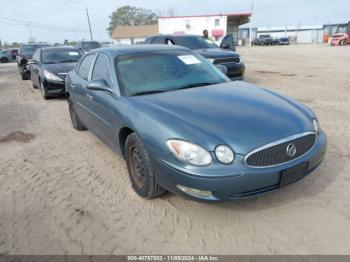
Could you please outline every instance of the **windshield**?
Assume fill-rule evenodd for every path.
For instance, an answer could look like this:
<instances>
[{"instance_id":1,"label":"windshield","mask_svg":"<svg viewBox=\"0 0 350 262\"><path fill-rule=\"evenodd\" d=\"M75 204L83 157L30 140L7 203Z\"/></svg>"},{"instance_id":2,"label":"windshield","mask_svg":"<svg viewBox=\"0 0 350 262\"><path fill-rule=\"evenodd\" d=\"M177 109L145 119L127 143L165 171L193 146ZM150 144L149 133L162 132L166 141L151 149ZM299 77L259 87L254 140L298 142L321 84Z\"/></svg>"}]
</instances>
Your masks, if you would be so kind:
<instances>
[{"instance_id":1,"label":"windshield","mask_svg":"<svg viewBox=\"0 0 350 262\"><path fill-rule=\"evenodd\" d=\"M218 48L218 47L215 43L210 40L207 40L200 36L196 37L196 36L191 37L185 36L179 36L174 38L177 44L191 49L203 49L214 48Z\"/></svg>"},{"instance_id":2,"label":"windshield","mask_svg":"<svg viewBox=\"0 0 350 262\"><path fill-rule=\"evenodd\" d=\"M84 49L96 49L101 47L101 45L97 42L86 42L82 43L83 50Z\"/></svg>"},{"instance_id":3,"label":"windshield","mask_svg":"<svg viewBox=\"0 0 350 262\"><path fill-rule=\"evenodd\" d=\"M21 51L23 54L27 54L31 55L39 48L45 47L47 46L33 45L29 45L27 46L23 46Z\"/></svg>"},{"instance_id":4,"label":"windshield","mask_svg":"<svg viewBox=\"0 0 350 262\"><path fill-rule=\"evenodd\" d=\"M47 50L42 50L42 63L47 64L56 64L60 63L77 62L81 57L82 56L77 50L73 49L49 49Z\"/></svg>"},{"instance_id":5,"label":"windshield","mask_svg":"<svg viewBox=\"0 0 350 262\"><path fill-rule=\"evenodd\" d=\"M345 33L346 31L346 29L347 25L339 25L336 31L336 34L341 33Z\"/></svg>"},{"instance_id":6,"label":"windshield","mask_svg":"<svg viewBox=\"0 0 350 262\"><path fill-rule=\"evenodd\" d=\"M185 51L158 51L153 53L119 56L116 60L116 66L118 74L118 79L124 91L125 95L139 95L183 89L221 83L229 81L229 79L214 66L202 57L191 52Z\"/></svg>"}]
</instances>

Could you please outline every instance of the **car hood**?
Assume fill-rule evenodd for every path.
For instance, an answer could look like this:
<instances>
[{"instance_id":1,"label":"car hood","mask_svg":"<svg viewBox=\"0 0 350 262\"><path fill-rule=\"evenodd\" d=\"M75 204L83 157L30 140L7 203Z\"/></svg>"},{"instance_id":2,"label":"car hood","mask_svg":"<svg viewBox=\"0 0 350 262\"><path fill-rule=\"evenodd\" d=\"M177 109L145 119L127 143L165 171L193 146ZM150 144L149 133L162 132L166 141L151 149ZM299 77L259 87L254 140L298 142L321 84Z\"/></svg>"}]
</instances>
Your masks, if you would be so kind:
<instances>
[{"instance_id":1,"label":"car hood","mask_svg":"<svg viewBox=\"0 0 350 262\"><path fill-rule=\"evenodd\" d=\"M193 50L206 58L218 58L235 57L239 57L239 54L235 52L234 51L217 48L211 48L207 49L199 49Z\"/></svg>"},{"instance_id":2,"label":"car hood","mask_svg":"<svg viewBox=\"0 0 350 262\"><path fill-rule=\"evenodd\" d=\"M69 63L53 64L44 64L43 63L42 68L50 72L55 74L62 73L67 73L73 69L76 64L76 62L71 62L73 63Z\"/></svg>"},{"instance_id":3,"label":"car hood","mask_svg":"<svg viewBox=\"0 0 350 262\"><path fill-rule=\"evenodd\" d=\"M150 118L161 123L169 133L170 138L179 138L194 142L205 147L212 152L217 144L228 144L239 154L243 155L260 146L289 136L313 130L312 119L314 115L311 110L292 99L262 88L243 82L231 82L209 86L148 95L130 98L138 111L149 114Z\"/></svg>"},{"instance_id":4,"label":"car hood","mask_svg":"<svg viewBox=\"0 0 350 262\"><path fill-rule=\"evenodd\" d=\"M337 33L339 34L335 34L334 33L333 38L338 38L346 36L345 35L345 33Z\"/></svg>"}]
</instances>

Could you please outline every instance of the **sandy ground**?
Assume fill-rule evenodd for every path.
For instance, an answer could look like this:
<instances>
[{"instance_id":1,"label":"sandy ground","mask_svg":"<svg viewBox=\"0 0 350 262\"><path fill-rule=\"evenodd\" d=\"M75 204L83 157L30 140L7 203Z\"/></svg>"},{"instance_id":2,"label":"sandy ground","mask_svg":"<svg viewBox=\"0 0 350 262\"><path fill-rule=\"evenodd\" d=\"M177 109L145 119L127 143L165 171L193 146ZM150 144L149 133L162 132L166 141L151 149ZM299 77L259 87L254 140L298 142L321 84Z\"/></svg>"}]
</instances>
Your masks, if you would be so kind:
<instances>
[{"instance_id":1,"label":"sandy ground","mask_svg":"<svg viewBox=\"0 0 350 262\"><path fill-rule=\"evenodd\" d=\"M209 204L190 201L171 194L151 201L139 198L131 189L124 161L90 132L78 132L71 127L65 99L42 100L38 90L31 88L31 81L21 81L14 64L0 64L0 253L19 254L167 254L211 253L217 254L350 254L350 110L350 47L336 47L312 45L295 46L238 48L247 65L246 80L289 95L313 108L317 114L322 127L328 135L329 141L328 152L324 163L311 175L292 185L267 195L240 202Z\"/></svg>"}]
</instances>

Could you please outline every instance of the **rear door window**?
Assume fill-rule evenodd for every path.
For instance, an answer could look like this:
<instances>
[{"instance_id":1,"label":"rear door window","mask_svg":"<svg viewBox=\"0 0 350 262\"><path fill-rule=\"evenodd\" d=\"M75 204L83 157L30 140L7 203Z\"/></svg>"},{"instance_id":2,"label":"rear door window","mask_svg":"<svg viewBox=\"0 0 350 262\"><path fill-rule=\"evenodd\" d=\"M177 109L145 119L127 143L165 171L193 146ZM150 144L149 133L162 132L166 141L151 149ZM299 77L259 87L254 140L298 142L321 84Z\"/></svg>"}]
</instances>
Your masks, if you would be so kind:
<instances>
[{"instance_id":1,"label":"rear door window","mask_svg":"<svg viewBox=\"0 0 350 262\"><path fill-rule=\"evenodd\" d=\"M78 67L77 73L80 77L86 81L88 81L90 69L93 62L96 56L96 54L91 54L87 56L86 56L80 64L79 69Z\"/></svg>"},{"instance_id":2,"label":"rear door window","mask_svg":"<svg viewBox=\"0 0 350 262\"><path fill-rule=\"evenodd\" d=\"M152 42L152 44L165 44L165 37L155 37Z\"/></svg>"}]
</instances>

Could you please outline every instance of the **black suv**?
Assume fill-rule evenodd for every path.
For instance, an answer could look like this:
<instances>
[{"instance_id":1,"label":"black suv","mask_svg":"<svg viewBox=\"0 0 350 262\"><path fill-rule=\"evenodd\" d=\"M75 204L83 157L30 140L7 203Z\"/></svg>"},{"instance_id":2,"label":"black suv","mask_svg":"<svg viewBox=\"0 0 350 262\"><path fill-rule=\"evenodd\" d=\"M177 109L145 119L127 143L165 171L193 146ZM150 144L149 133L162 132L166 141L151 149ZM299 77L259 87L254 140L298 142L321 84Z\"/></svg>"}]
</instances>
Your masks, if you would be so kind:
<instances>
[{"instance_id":1,"label":"black suv","mask_svg":"<svg viewBox=\"0 0 350 262\"><path fill-rule=\"evenodd\" d=\"M206 58L212 63L216 65L222 65L226 67L226 72L227 76L234 80L243 80L244 76L245 66L238 53L234 52L235 48L232 35L227 35L223 40L219 48L214 42L205 39L201 36L195 35L157 35L145 38L145 44L155 44L178 45L183 46L191 49L195 51L201 55Z\"/></svg>"},{"instance_id":2,"label":"black suv","mask_svg":"<svg viewBox=\"0 0 350 262\"><path fill-rule=\"evenodd\" d=\"M77 42L76 47L80 52L85 53L86 53L94 49L96 49L102 47L100 43L96 41L80 41L82 42Z\"/></svg>"},{"instance_id":3,"label":"black suv","mask_svg":"<svg viewBox=\"0 0 350 262\"><path fill-rule=\"evenodd\" d=\"M31 60L33 54L38 48L47 47L50 45L46 44L22 44L20 48L16 58L16 60L18 67L22 80L30 79L30 71L29 66L30 58Z\"/></svg>"}]
</instances>

